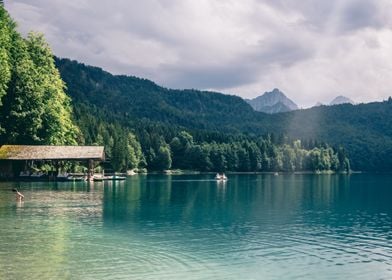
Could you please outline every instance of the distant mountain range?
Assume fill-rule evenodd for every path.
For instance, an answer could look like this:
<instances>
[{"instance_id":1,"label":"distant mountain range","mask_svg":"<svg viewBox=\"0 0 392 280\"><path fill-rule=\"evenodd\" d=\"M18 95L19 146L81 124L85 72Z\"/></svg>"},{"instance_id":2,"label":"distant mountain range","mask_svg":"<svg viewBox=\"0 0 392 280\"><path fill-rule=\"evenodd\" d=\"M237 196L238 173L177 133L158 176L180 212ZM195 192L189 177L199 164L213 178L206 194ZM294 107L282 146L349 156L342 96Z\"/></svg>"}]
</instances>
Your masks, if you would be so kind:
<instances>
[{"instance_id":1,"label":"distant mountain range","mask_svg":"<svg viewBox=\"0 0 392 280\"><path fill-rule=\"evenodd\" d=\"M286 96L283 92L276 88L269 92L265 92L264 94L253 99L245 99L246 102L251 105L252 108L256 111L262 112L270 114L280 113L287 112L299 109L298 105ZM352 100L347 97L341 95L334 98L327 106L339 105L344 104L356 104ZM323 106L324 104L319 102L313 107Z\"/></svg>"},{"instance_id":2,"label":"distant mountain range","mask_svg":"<svg viewBox=\"0 0 392 280\"><path fill-rule=\"evenodd\" d=\"M327 105L320 102L318 102L312 107L327 106L331 106L345 104L350 104L354 105L356 103L348 97L342 96L341 95L336 97L328 104Z\"/></svg>"},{"instance_id":3,"label":"distant mountain range","mask_svg":"<svg viewBox=\"0 0 392 280\"><path fill-rule=\"evenodd\" d=\"M249 103L255 111L257 111L271 114L276 113L286 112L298 109L298 106L282 92L276 88L269 92L265 92L264 94L253 99L245 99L245 101Z\"/></svg>"},{"instance_id":4,"label":"distant mountain range","mask_svg":"<svg viewBox=\"0 0 392 280\"><path fill-rule=\"evenodd\" d=\"M317 107L325 105L321 103L322 102L318 102L312 107Z\"/></svg>"},{"instance_id":5,"label":"distant mountain range","mask_svg":"<svg viewBox=\"0 0 392 280\"><path fill-rule=\"evenodd\" d=\"M353 103L355 102L350 99L344 96L338 96L332 100L329 105L333 105L348 104L346 103L351 104L355 104Z\"/></svg>"}]
</instances>

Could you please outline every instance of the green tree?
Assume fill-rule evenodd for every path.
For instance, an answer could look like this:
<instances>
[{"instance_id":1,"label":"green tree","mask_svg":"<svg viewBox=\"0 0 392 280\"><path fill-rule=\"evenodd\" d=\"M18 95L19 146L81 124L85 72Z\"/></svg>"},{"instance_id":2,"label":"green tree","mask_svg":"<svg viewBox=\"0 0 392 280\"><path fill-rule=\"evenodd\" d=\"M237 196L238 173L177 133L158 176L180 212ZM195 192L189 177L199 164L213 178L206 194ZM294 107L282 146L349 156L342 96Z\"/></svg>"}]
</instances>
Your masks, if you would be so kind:
<instances>
[{"instance_id":1,"label":"green tree","mask_svg":"<svg viewBox=\"0 0 392 280\"><path fill-rule=\"evenodd\" d=\"M156 161L157 156L155 151L151 146L146 153L146 164L149 170L155 170L157 169L156 165L157 159Z\"/></svg>"},{"instance_id":2,"label":"green tree","mask_svg":"<svg viewBox=\"0 0 392 280\"><path fill-rule=\"evenodd\" d=\"M290 172L295 171L295 153L293 149L288 145L283 145L282 150L282 166L284 171L286 171Z\"/></svg>"},{"instance_id":3,"label":"green tree","mask_svg":"<svg viewBox=\"0 0 392 280\"><path fill-rule=\"evenodd\" d=\"M15 25L3 7L0 7L0 123L1 143L20 144L76 144L83 141L78 129L73 123L70 99L64 92L64 84L55 66L52 52L42 36L32 33L24 40L15 29Z\"/></svg>"},{"instance_id":4,"label":"green tree","mask_svg":"<svg viewBox=\"0 0 392 280\"><path fill-rule=\"evenodd\" d=\"M79 130L74 124L72 118L72 110L69 97L65 94L64 90L65 86L54 63L53 55L42 34L33 33L29 33L27 40L27 47L30 57L34 64L37 74L37 81L41 94L43 108L42 121L42 125L39 131L39 136L43 144L64 145L73 145L77 144L77 139L79 134Z\"/></svg>"},{"instance_id":5,"label":"green tree","mask_svg":"<svg viewBox=\"0 0 392 280\"><path fill-rule=\"evenodd\" d=\"M170 143L170 148L172 152L173 167L176 168L180 168L182 164L183 156L183 149L182 144L179 138L178 137L174 137Z\"/></svg>"},{"instance_id":6,"label":"green tree","mask_svg":"<svg viewBox=\"0 0 392 280\"><path fill-rule=\"evenodd\" d=\"M12 38L11 34L15 32L16 25L11 19L6 11L3 6L0 6L0 107L2 104L2 100L1 102L2 97L6 94L11 76L11 69L12 65L11 64L10 51L12 44ZM1 123L0 126L1 129Z\"/></svg>"},{"instance_id":7,"label":"green tree","mask_svg":"<svg viewBox=\"0 0 392 280\"><path fill-rule=\"evenodd\" d=\"M127 142L128 153L127 164L127 168L131 168L131 169L135 168L139 166L139 164L143 158L143 156L140 144L133 133L128 133Z\"/></svg>"},{"instance_id":8,"label":"green tree","mask_svg":"<svg viewBox=\"0 0 392 280\"><path fill-rule=\"evenodd\" d=\"M248 145L248 150L250 165L250 170L253 171L259 171L261 168L262 162L262 158L260 150L256 144L255 142L250 142Z\"/></svg>"},{"instance_id":9,"label":"green tree","mask_svg":"<svg viewBox=\"0 0 392 280\"><path fill-rule=\"evenodd\" d=\"M309 153L309 166L310 170L314 171L318 171L322 170L321 157L321 152L319 148L313 148Z\"/></svg>"},{"instance_id":10,"label":"green tree","mask_svg":"<svg viewBox=\"0 0 392 280\"><path fill-rule=\"evenodd\" d=\"M157 170L166 170L171 168L172 161L171 158L171 154L170 149L168 145L162 145L159 149L157 153L155 166Z\"/></svg>"},{"instance_id":11,"label":"green tree","mask_svg":"<svg viewBox=\"0 0 392 280\"><path fill-rule=\"evenodd\" d=\"M192 135L185 131L181 131L178 135L179 136L174 137L170 143L170 148L172 153L173 163L173 167L178 168L186 169L191 167L192 163L189 156L190 151L194 144Z\"/></svg>"},{"instance_id":12,"label":"green tree","mask_svg":"<svg viewBox=\"0 0 392 280\"><path fill-rule=\"evenodd\" d=\"M221 146L215 143L211 144L210 155L209 157L211 162L211 170L214 171L222 172L227 170L227 162L224 151L223 150Z\"/></svg>"},{"instance_id":13,"label":"green tree","mask_svg":"<svg viewBox=\"0 0 392 280\"><path fill-rule=\"evenodd\" d=\"M243 172L250 171L251 165L248 151L244 148L245 147L240 146L237 151L238 158L239 162L239 166L238 169Z\"/></svg>"},{"instance_id":14,"label":"green tree","mask_svg":"<svg viewBox=\"0 0 392 280\"><path fill-rule=\"evenodd\" d=\"M227 146L225 154L225 155L227 162L227 169L231 171L237 171L239 167L239 159L237 153L237 145L236 145L232 143L228 145Z\"/></svg>"},{"instance_id":15,"label":"green tree","mask_svg":"<svg viewBox=\"0 0 392 280\"><path fill-rule=\"evenodd\" d=\"M209 151L205 149L200 145L195 145L190 148L189 155L189 160L191 163L190 168L197 170L204 171L206 171L210 169L211 163L209 159Z\"/></svg>"},{"instance_id":16,"label":"green tree","mask_svg":"<svg viewBox=\"0 0 392 280\"><path fill-rule=\"evenodd\" d=\"M343 147L339 147L337 154L338 159L339 163L339 171L341 172L345 172L349 173L351 171L350 162L346 154L346 152L344 148Z\"/></svg>"},{"instance_id":17,"label":"green tree","mask_svg":"<svg viewBox=\"0 0 392 280\"><path fill-rule=\"evenodd\" d=\"M119 133L115 135L111 158L111 163L115 171L125 171L127 163L127 156L128 156L126 152L128 147L127 142L125 137Z\"/></svg>"},{"instance_id":18,"label":"green tree","mask_svg":"<svg viewBox=\"0 0 392 280\"><path fill-rule=\"evenodd\" d=\"M42 116L44 111L43 98L43 91L39 84L40 77L34 64L30 57L25 41L19 35L15 33L12 39L13 44L10 52L13 63L11 74L11 79L7 91L7 93L3 99L3 105L1 109L1 115L3 126L5 129L5 137L3 138L7 143L20 144L38 144L45 140L40 137L39 131L42 127Z\"/></svg>"}]
</instances>

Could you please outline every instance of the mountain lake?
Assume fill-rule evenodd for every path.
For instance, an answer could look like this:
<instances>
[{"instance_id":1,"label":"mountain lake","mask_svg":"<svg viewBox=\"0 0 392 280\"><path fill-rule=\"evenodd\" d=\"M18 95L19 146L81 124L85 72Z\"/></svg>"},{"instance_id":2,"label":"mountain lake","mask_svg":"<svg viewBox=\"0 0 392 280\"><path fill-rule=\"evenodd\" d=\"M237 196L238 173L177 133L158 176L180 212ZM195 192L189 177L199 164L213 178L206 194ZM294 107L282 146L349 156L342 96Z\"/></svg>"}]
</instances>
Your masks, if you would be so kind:
<instances>
[{"instance_id":1,"label":"mountain lake","mask_svg":"<svg viewBox=\"0 0 392 280\"><path fill-rule=\"evenodd\" d=\"M377 174L329 175L296 174L286 175L238 175L228 174L228 182L216 182L213 174L197 175L137 175L118 182L57 182L48 183L26 182L0 182L0 279L361 279L392 279L392 175ZM25 202L17 202L11 189L17 187L25 196Z\"/></svg>"}]
</instances>

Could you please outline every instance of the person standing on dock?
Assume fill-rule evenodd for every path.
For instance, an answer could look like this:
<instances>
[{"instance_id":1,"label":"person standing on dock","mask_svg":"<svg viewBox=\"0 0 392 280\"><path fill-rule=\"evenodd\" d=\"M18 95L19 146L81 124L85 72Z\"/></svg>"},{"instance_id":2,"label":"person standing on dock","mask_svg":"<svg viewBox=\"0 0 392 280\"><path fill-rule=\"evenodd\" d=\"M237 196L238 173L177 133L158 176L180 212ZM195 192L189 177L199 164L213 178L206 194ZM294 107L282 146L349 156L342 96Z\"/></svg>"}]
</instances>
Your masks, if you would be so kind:
<instances>
[{"instance_id":1,"label":"person standing on dock","mask_svg":"<svg viewBox=\"0 0 392 280\"><path fill-rule=\"evenodd\" d=\"M12 191L16 193L16 200L20 201L24 200L24 195L21 193L15 188L13 188Z\"/></svg>"}]
</instances>

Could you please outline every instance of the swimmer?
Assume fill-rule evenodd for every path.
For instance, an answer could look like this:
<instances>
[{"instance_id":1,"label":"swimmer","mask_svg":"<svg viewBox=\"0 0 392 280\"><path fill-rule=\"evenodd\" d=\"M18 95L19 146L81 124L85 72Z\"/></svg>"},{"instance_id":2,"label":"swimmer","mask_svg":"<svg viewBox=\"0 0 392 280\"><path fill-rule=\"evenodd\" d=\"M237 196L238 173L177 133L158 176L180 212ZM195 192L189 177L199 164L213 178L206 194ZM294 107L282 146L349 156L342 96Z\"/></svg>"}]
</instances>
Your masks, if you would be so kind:
<instances>
[{"instance_id":1,"label":"swimmer","mask_svg":"<svg viewBox=\"0 0 392 280\"><path fill-rule=\"evenodd\" d=\"M16 193L16 198L19 202L20 201L24 200L24 195L21 193L15 188L13 188L12 191Z\"/></svg>"}]
</instances>

